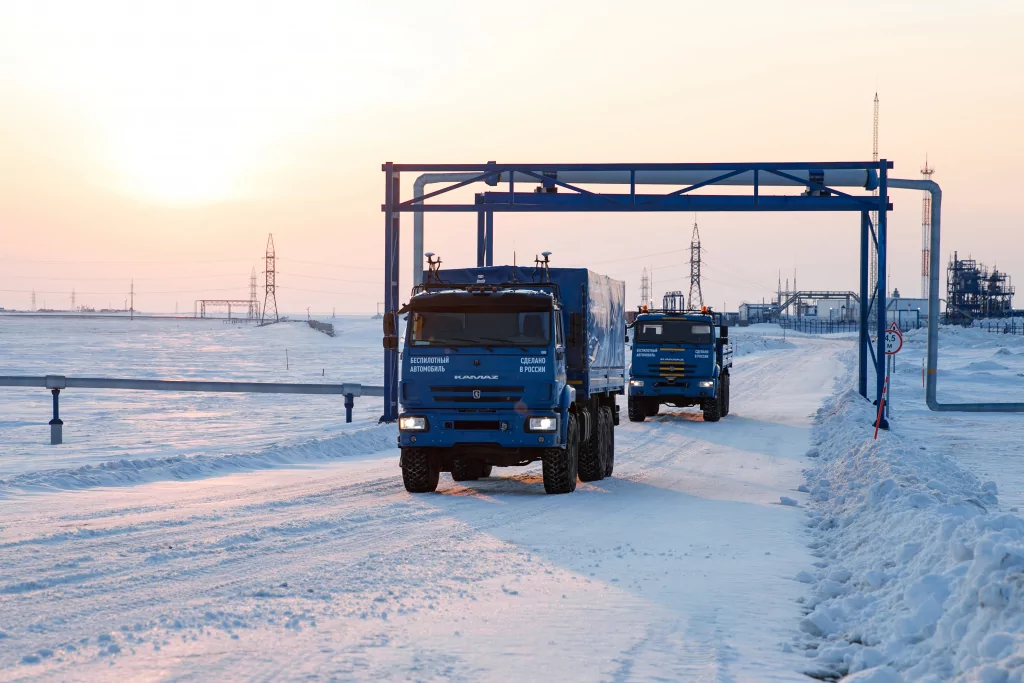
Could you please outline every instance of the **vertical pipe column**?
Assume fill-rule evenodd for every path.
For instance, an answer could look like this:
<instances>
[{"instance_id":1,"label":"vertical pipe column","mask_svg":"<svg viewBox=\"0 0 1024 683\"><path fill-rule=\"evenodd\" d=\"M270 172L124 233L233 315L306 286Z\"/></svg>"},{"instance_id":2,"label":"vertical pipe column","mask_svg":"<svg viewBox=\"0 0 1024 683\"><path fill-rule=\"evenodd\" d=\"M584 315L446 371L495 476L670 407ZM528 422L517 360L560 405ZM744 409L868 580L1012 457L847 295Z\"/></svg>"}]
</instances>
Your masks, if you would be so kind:
<instances>
[{"instance_id":1,"label":"vertical pipe column","mask_svg":"<svg viewBox=\"0 0 1024 683\"><path fill-rule=\"evenodd\" d=\"M60 389L54 388L51 389L53 405L53 419L49 422L51 435L51 445L58 445L62 444L62 427L63 423L59 417L59 397Z\"/></svg>"},{"instance_id":2,"label":"vertical pipe column","mask_svg":"<svg viewBox=\"0 0 1024 683\"><path fill-rule=\"evenodd\" d=\"M938 407L937 396L937 353L939 310L939 289L941 222L941 206L942 200L941 191L938 186L934 185L931 191L931 235L929 273L929 289L927 351L926 402L930 409L934 410Z\"/></svg>"},{"instance_id":3,"label":"vertical pipe column","mask_svg":"<svg viewBox=\"0 0 1024 683\"><path fill-rule=\"evenodd\" d=\"M867 399L868 357L868 346L870 339L868 331L869 315L869 255L870 243L869 232L870 216L868 212L861 212L860 264L859 336L858 355L858 392Z\"/></svg>"},{"instance_id":4,"label":"vertical pipe column","mask_svg":"<svg viewBox=\"0 0 1024 683\"><path fill-rule=\"evenodd\" d=\"M493 266L494 230L494 216L492 211L486 211L485 239L486 243L485 264L487 267Z\"/></svg>"},{"instance_id":5,"label":"vertical pipe column","mask_svg":"<svg viewBox=\"0 0 1024 683\"><path fill-rule=\"evenodd\" d=\"M880 167L878 225L876 226L878 246L878 274L876 303L878 315L876 349L876 400L881 400L885 382L886 369L885 358L885 334L887 315L886 305L887 235L887 220L888 206L887 183L887 161L882 158ZM880 428L889 428L883 416Z\"/></svg>"},{"instance_id":6,"label":"vertical pipe column","mask_svg":"<svg viewBox=\"0 0 1024 683\"><path fill-rule=\"evenodd\" d=\"M354 396L351 392L344 395L345 400L344 405L346 418L345 419L346 423L352 423L352 416L354 405Z\"/></svg>"},{"instance_id":7,"label":"vertical pipe column","mask_svg":"<svg viewBox=\"0 0 1024 683\"><path fill-rule=\"evenodd\" d=\"M400 229L399 212L395 209L400 200L400 187L399 174L395 171L391 162L386 162L383 168L386 178L384 211L385 215L385 289L384 293L385 313L385 331L390 324L394 326L393 334L397 334L397 316L399 293L399 267ZM381 422L391 422L397 419L398 411L398 360L397 337L393 340L394 348L389 346L389 336L385 334L384 371L384 409Z\"/></svg>"},{"instance_id":8,"label":"vertical pipe column","mask_svg":"<svg viewBox=\"0 0 1024 683\"><path fill-rule=\"evenodd\" d=\"M484 267L486 258L486 212L481 209L482 203L482 196L477 193L475 202L478 208L477 213L477 267Z\"/></svg>"}]
</instances>

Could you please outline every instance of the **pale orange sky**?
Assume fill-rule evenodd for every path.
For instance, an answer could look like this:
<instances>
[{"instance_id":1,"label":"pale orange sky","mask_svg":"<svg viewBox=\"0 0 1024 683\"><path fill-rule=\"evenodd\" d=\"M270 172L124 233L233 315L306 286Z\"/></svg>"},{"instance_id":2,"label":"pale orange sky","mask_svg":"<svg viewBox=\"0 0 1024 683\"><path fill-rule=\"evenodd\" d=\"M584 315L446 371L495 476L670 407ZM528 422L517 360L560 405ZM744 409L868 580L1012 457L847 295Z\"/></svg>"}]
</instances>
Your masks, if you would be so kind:
<instances>
[{"instance_id":1,"label":"pale orange sky","mask_svg":"<svg viewBox=\"0 0 1024 683\"><path fill-rule=\"evenodd\" d=\"M954 248L1024 279L1017 166L1024 154L1024 40L1024 6L1018 2L517 2L181 2L4 0L0 10L0 307L28 308L33 287L40 305L67 308L73 287L79 304L120 306L134 277L140 310L191 311L194 298L246 297L249 272L261 257L267 233L273 231L279 254L279 307L290 312L371 311L381 298L383 162L733 161L856 160L871 158L871 100L877 87L881 98L881 155L896 162L895 176L916 178L927 152L944 191L943 262ZM855 289L859 223L853 214L710 214L699 216L706 257L705 296L717 306L770 297L780 268L785 279L796 267L801 288ZM553 214L496 218L496 263L550 249L557 265L587 266L628 281L630 304L635 303L641 267L655 266L655 289L686 288L686 253L634 258L689 246L691 214L589 215ZM890 223L891 282L907 297L919 292L921 198L899 190ZM473 264L475 217L428 215L427 246L451 265ZM404 215L402 276L408 278L412 216Z\"/></svg>"}]
</instances>

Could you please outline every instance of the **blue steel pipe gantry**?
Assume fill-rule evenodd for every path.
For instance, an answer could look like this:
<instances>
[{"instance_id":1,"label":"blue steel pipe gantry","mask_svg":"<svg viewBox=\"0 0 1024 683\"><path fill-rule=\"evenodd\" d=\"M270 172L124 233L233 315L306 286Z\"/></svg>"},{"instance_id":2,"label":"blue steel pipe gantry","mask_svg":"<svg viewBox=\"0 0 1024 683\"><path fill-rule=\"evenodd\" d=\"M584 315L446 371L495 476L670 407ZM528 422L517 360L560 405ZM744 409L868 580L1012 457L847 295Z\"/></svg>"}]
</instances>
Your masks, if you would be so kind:
<instances>
[{"instance_id":1,"label":"blue steel pipe gantry","mask_svg":"<svg viewBox=\"0 0 1024 683\"><path fill-rule=\"evenodd\" d=\"M494 212L637 212L692 211L706 212L787 211L822 212L849 211L861 214L859 393L868 397L868 356L875 366L875 401L880 399L885 379L884 335L878 334L873 346L867 329L872 305L878 313L877 330L886 329L885 281L887 213L892 210L887 183L892 162L884 160L869 162L845 162L590 164L401 164L387 162L381 167L385 174L385 225L384 412L381 421L391 422L398 418L398 340L400 215L404 213L477 213L477 266L493 265ZM401 173L458 173L466 176L442 188L404 201L401 197ZM492 188L507 183L507 191L488 191L476 194L473 202L430 203L426 201L481 181ZM878 247L878 282L869 284L868 251L872 243ZM706 190L726 185L750 187L750 194L709 194ZM660 194L638 194L638 186L677 186ZM596 185L616 185L623 191L607 194L588 189ZM800 193L763 194L763 188L800 188ZM865 191L879 190L878 195L845 193L837 187L855 188ZM871 222L870 212L878 212L877 226ZM524 193L522 184L533 186Z\"/></svg>"}]
</instances>

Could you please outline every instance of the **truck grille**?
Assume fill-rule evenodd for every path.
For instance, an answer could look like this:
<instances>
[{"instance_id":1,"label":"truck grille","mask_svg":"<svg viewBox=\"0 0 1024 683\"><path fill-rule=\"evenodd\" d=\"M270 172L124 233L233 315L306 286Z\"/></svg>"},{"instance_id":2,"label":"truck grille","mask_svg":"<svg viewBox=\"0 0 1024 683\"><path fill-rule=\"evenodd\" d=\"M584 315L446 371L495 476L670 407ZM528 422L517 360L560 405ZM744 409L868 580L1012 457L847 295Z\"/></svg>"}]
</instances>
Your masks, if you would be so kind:
<instances>
[{"instance_id":1,"label":"truck grille","mask_svg":"<svg viewBox=\"0 0 1024 683\"><path fill-rule=\"evenodd\" d=\"M520 402L525 388L521 386L494 386L484 387L444 386L430 386L434 401L441 403L449 403L500 404ZM474 398L474 391L480 391L480 398Z\"/></svg>"},{"instance_id":2,"label":"truck grille","mask_svg":"<svg viewBox=\"0 0 1024 683\"><path fill-rule=\"evenodd\" d=\"M649 371L652 375L664 377L692 377L695 373L695 369L686 365L683 361L659 361L661 362L649 364Z\"/></svg>"},{"instance_id":3,"label":"truck grille","mask_svg":"<svg viewBox=\"0 0 1024 683\"><path fill-rule=\"evenodd\" d=\"M500 424L498 420L490 421L478 421L458 420L453 423L454 430L475 431L495 431L500 429Z\"/></svg>"}]
</instances>

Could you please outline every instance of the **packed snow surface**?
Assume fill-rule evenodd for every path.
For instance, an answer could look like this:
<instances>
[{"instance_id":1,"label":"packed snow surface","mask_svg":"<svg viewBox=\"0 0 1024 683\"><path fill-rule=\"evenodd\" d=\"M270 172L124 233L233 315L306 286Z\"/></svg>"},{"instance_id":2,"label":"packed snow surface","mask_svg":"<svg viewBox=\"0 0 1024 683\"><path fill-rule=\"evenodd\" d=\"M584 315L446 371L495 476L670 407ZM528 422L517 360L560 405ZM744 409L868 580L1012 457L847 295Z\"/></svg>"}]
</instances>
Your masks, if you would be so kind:
<instances>
[{"instance_id":1,"label":"packed snow surface","mask_svg":"<svg viewBox=\"0 0 1024 683\"><path fill-rule=\"evenodd\" d=\"M873 407L850 392L850 336L816 338L758 325L731 331L737 347L731 415L706 425L697 412L666 409L646 422L616 428L616 476L562 496L545 496L538 467L497 469L492 478L462 485L443 475L438 494L409 496L402 488L393 426L376 424L380 399L357 399L355 422L348 426L338 397L177 394L69 390L61 394L66 444L47 446L50 395L42 390L0 390L0 680L120 678L494 680L806 680L851 674L850 680L1021 680L1022 521L1013 508L1024 489L1018 454L1024 431L1019 416L938 416L921 408L915 337L909 333L894 382L893 430L872 441ZM299 324L255 328L204 321L41 320L0 317L0 373L380 383L379 320L340 318L334 340ZM1011 399L1020 390L1024 342L976 331L956 332L939 381L944 400L963 400L991 385Z\"/></svg>"}]
</instances>

